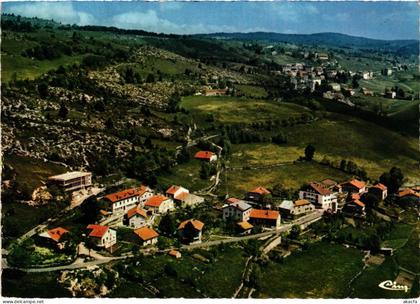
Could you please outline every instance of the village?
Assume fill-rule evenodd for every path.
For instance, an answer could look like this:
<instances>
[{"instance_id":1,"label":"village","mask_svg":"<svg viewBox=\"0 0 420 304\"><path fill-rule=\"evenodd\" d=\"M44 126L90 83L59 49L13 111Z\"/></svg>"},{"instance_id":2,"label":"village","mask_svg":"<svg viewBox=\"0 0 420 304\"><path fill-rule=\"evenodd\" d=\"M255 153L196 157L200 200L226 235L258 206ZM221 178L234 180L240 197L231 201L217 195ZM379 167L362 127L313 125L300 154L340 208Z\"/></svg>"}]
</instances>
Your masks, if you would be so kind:
<instances>
[{"instance_id":1,"label":"village","mask_svg":"<svg viewBox=\"0 0 420 304\"><path fill-rule=\"evenodd\" d=\"M142 185L112 193L92 192L91 188L95 186L91 172L74 171L48 177L47 186L57 186L78 199L78 206L91 195L94 199L87 200L84 204L102 203L97 222L92 222L81 231L72 231L64 227L49 227L45 230L35 229L33 236L36 246L46 247L54 250L63 251L72 241L66 235L77 235L81 243L76 244L76 257L86 255L100 262L107 258L97 252L119 252L119 248L127 242L121 240L116 230L123 227L131 232L130 240L135 245L131 252L125 252L124 256L133 256L140 252L155 254L164 252L176 258L181 258L181 251L189 248L208 247L227 242L233 237L238 242L243 236L250 240L253 236L264 239L268 235L283 235L295 229L302 231L311 224L327 215L342 214L347 217L363 220L366 216L366 210L373 207L373 199L376 203L385 201L388 196L388 188L382 183L371 184L355 179L340 182L330 179L319 181L310 181L298 191L298 197L291 200L282 200L278 197L274 198L267 188L259 186L246 192L242 198L227 197L221 202L194 194L180 185L172 185L163 193L156 192L146 185ZM176 230L168 232L164 228L170 214L182 214L183 210L196 208L209 203L233 229L225 230L226 235L221 237L219 241L212 242L212 235L206 232L207 221L194 218L185 219L181 221L177 218L172 219L176 224ZM397 203L418 205L420 198L420 187L399 188L398 192L390 194ZM204 162L218 162L218 156L210 151L198 151L194 157ZM78 259L74 264L83 266ZM80 200L80 193L86 193ZM387 248L379 248L386 252Z\"/></svg>"}]
</instances>

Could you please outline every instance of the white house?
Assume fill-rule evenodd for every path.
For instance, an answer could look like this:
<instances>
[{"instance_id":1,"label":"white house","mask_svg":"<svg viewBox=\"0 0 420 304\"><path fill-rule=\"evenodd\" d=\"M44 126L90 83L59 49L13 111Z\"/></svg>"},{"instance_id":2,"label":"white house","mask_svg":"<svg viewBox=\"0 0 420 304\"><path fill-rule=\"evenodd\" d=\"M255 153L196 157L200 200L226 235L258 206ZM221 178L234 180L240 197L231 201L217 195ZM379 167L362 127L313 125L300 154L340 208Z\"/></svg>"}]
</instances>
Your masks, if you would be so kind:
<instances>
[{"instance_id":1,"label":"white house","mask_svg":"<svg viewBox=\"0 0 420 304\"><path fill-rule=\"evenodd\" d=\"M148 225L148 217L146 211L136 206L129 210L128 211L124 216L124 224L129 227L135 229Z\"/></svg>"},{"instance_id":2,"label":"white house","mask_svg":"<svg viewBox=\"0 0 420 304\"><path fill-rule=\"evenodd\" d=\"M356 180L358 179L355 179L348 181L341 184L342 190L342 191L352 193L357 193L361 194L365 192L366 192L366 183L362 181Z\"/></svg>"},{"instance_id":3,"label":"white house","mask_svg":"<svg viewBox=\"0 0 420 304\"><path fill-rule=\"evenodd\" d=\"M119 192L113 193L105 196L104 198L110 202L111 202L111 209L113 213L123 213L136 206L139 204L141 205L149 198L153 195L151 189L143 185L138 188L134 188L123 190Z\"/></svg>"},{"instance_id":4,"label":"white house","mask_svg":"<svg viewBox=\"0 0 420 304\"><path fill-rule=\"evenodd\" d=\"M362 78L366 80L372 79L373 77L373 72L369 71L363 71L362 74Z\"/></svg>"},{"instance_id":5,"label":"white house","mask_svg":"<svg viewBox=\"0 0 420 304\"><path fill-rule=\"evenodd\" d=\"M251 205L244 201L240 200L240 201L234 203L228 204L223 206L223 219L226 220L229 218L231 218L238 222L248 221L252 209Z\"/></svg>"},{"instance_id":6,"label":"white house","mask_svg":"<svg viewBox=\"0 0 420 304\"><path fill-rule=\"evenodd\" d=\"M299 199L304 199L315 205L316 208L325 210L329 210L332 212L337 212L337 197L336 193L335 193L330 190L326 188L321 184L312 182L302 188L299 192Z\"/></svg>"},{"instance_id":7,"label":"white house","mask_svg":"<svg viewBox=\"0 0 420 304\"><path fill-rule=\"evenodd\" d=\"M173 200L172 199L162 195L155 195L151 197L145 202L144 207L145 209L150 210L154 213L165 213L169 211L171 211L175 209Z\"/></svg>"},{"instance_id":8,"label":"white house","mask_svg":"<svg viewBox=\"0 0 420 304\"><path fill-rule=\"evenodd\" d=\"M141 245L143 246L152 245L156 243L158 243L157 242L159 235L156 231L151 228L147 227L144 227L134 230L134 233L139 237Z\"/></svg>"},{"instance_id":9,"label":"white house","mask_svg":"<svg viewBox=\"0 0 420 304\"><path fill-rule=\"evenodd\" d=\"M90 234L89 232L89 237L94 240L96 246L106 248L112 247L116 242L117 241L116 234L116 230L110 228L110 227L106 226L91 224L87 226L87 230L91 230Z\"/></svg>"},{"instance_id":10,"label":"white house","mask_svg":"<svg viewBox=\"0 0 420 304\"><path fill-rule=\"evenodd\" d=\"M166 195L174 200L174 202L182 206L182 207L189 206L194 206L196 205L204 202L204 198L190 193L189 190L180 186L173 185L166 191Z\"/></svg>"},{"instance_id":11,"label":"white house","mask_svg":"<svg viewBox=\"0 0 420 304\"><path fill-rule=\"evenodd\" d=\"M279 208L284 211L291 215L298 215L307 213L312 211L315 210L315 206L307 200L305 199L301 199L296 201L284 200L279 206Z\"/></svg>"}]
</instances>

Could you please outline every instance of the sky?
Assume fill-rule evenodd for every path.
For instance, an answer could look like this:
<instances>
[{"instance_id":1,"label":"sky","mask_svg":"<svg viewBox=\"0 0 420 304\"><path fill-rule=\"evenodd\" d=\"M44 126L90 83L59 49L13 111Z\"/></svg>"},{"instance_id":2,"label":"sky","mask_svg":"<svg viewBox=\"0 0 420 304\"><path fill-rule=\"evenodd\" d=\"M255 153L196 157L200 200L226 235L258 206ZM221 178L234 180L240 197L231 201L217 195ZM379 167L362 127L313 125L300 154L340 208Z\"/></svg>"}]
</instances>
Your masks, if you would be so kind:
<instances>
[{"instance_id":1,"label":"sky","mask_svg":"<svg viewBox=\"0 0 420 304\"><path fill-rule=\"evenodd\" d=\"M169 33L184 34L224 32L249 32L258 31L301 34L305 34L325 32L335 32L357 36L380 39L419 39L419 5L415 2L397 2L393 1L377 2L360 1L320 2L289 2L285 1L257 2L236 1L224 2L183 2L105 1L49 2L45 1L27 2L2 2L2 12L18 14L23 16L50 19L67 24L112 26L129 29L142 29L147 31Z\"/></svg>"}]
</instances>

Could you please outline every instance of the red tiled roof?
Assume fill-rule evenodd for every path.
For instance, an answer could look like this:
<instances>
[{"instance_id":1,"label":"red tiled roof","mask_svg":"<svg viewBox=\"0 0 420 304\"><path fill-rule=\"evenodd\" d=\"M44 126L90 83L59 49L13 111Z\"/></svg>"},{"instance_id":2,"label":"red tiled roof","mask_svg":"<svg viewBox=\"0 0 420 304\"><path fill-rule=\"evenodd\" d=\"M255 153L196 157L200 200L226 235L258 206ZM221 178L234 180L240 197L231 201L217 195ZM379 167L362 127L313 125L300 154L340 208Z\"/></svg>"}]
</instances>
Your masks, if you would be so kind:
<instances>
[{"instance_id":1,"label":"red tiled roof","mask_svg":"<svg viewBox=\"0 0 420 304\"><path fill-rule=\"evenodd\" d=\"M170 250L168 254L171 256L177 257L182 255L181 254L179 251L175 250L171 249L173 250Z\"/></svg>"},{"instance_id":2,"label":"red tiled roof","mask_svg":"<svg viewBox=\"0 0 420 304\"><path fill-rule=\"evenodd\" d=\"M216 154L210 151L201 151L197 152L194 156L194 158L203 159L211 160L210 159L211 157L215 155Z\"/></svg>"},{"instance_id":3,"label":"red tiled roof","mask_svg":"<svg viewBox=\"0 0 420 304\"><path fill-rule=\"evenodd\" d=\"M249 222L246 221L242 221L244 222L239 222L236 224L244 230L248 230L253 228L253 224L252 226Z\"/></svg>"},{"instance_id":4,"label":"red tiled roof","mask_svg":"<svg viewBox=\"0 0 420 304\"><path fill-rule=\"evenodd\" d=\"M301 206L310 204L310 202L308 200L304 199L299 199L301 200L296 200L294 203L295 206Z\"/></svg>"},{"instance_id":5,"label":"red tiled roof","mask_svg":"<svg viewBox=\"0 0 420 304\"><path fill-rule=\"evenodd\" d=\"M130 218L137 214L143 216L141 217L147 218L147 216L146 211L140 208L139 209L136 205L136 207L134 207L127 211L127 217Z\"/></svg>"},{"instance_id":6,"label":"red tiled roof","mask_svg":"<svg viewBox=\"0 0 420 304\"><path fill-rule=\"evenodd\" d=\"M91 224L87 226L87 229L92 229L92 230L89 235L91 237L97 237L102 238L107 231L108 231L109 227L100 225Z\"/></svg>"},{"instance_id":7,"label":"red tiled roof","mask_svg":"<svg viewBox=\"0 0 420 304\"><path fill-rule=\"evenodd\" d=\"M275 220L279 217L280 213L278 211L270 210L252 209L250 215L251 218L264 219Z\"/></svg>"},{"instance_id":8,"label":"red tiled roof","mask_svg":"<svg viewBox=\"0 0 420 304\"><path fill-rule=\"evenodd\" d=\"M145 206L154 207L158 207L165 201L169 199L169 198L166 197L161 195L155 195L151 197L146 201Z\"/></svg>"},{"instance_id":9,"label":"red tiled roof","mask_svg":"<svg viewBox=\"0 0 420 304\"><path fill-rule=\"evenodd\" d=\"M47 231L48 235L55 241L58 242L60 239L64 234L70 232L66 229L61 227L58 227Z\"/></svg>"},{"instance_id":10,"label":"red tiled roof","mask_svg":"<svg viewBox=\"0 0 420 304\"><path fill-rule=\"evenodd\" d=\"M230 198L229 197L226 201L230 204L236 203L240 201L241 200L233 197Z\"/></svg>"},{"instance_id":11,"label":"red tiled roof","mask_svg":"<svg viewBox=\"0 0 420 304\"><path fill-rule=\"evenodd\" d=\"M349 184L359 189L363 188L364 186L365 188L365 183L356 179L353 179L353 180L343 183L345 184Z\"/></svg>"},{"instance_id":12,"label":"red tiled roof","mask_svg":"<svg viewBox=\"0 0 420 304\"><path fill-rule=\"evenodd\" d=\"M176 192L180 187L178 186L172 185L166 192L166 194L169 194L174 195Z\"/></svg>"},{"instance_id":13,"label":"red tiled roof","mask_svg":"<svg viewBox=\"0 0 420 304\"><path fill-rule=\"evenodd\" d=\"M420 194L417 193L413 190L409 188L407 188L401 191L399 191L398 196L399 197L401 198L407 196L413 196L420 197Z\"/></svg>"},{"instance_id":14,"label":"red tiled roof","mask_svg":"<svg viewBox=\"0 0 420 304\"><path fill-rule=\"evenodd\" d=\"M133 188L132 189L128 189L118 192L110 194L105 196L105 198L111 201L112 203L117 202L122 200L140 195L139 190L140 189Z\"/></svg>"},{"instance_id":15,"label":"red tiled roof","mask_svg":"<svg viewBox=\"0 0 420 304\"><path fill-rule=\"evenodd\" d=\"M313 182L312 182L308 185L318 193L322 195L330 195L331 193L331 191L320 184Z\"/></svg>"},{"instance_id":16,"label":"red tiled roof","mask_svg":"<svg viewBox=\"0 0 420 304\"><path fill-rule=\"evenodd\" d=\"M360 199L360 194L358 193L352 193L351 196L352 200L356 200Z\"/></svg>"},{"instance_id":17,"label":"red tiled roof","mask_svg":"<svg viewBox=\"0 0 420 304\"><path fill-rule=\"evenodd\" d=\"M190 223L191 223L196 230L201 231L203 229L204 223L198 220L192 219L188 220L186 220L180 223L178 227L179 230L184 229L187 224Z\"/></svg>"},{"instance_id":18,"label":"red tiled roof","mask_svg":"<svg viewBox=\"0 0 420 304\"><path fill-rule=\"evenodd\" d=\"M174 197L177 200L182 201L186 199L189 195L189 193L187 192L181 192L180 194Z\"/></svg>"},{"instance_id":19,"label":"red tiled roof","mask_svg":"<svg viewBox=\"0 0 420 304\"><path fill-rule=\"evenodd\" d=\"M159 235L156 231L148 227L144 227L134 230L134 233L138 236L144 241L145 241L158 237Z\"/></svg>"},{"instance_id":20,"label":"red tiled roof","mask_svg":"<svg viewBox=\"0 0 420 304\"><path fill-rule=\"evenodd\" d=\"M387 187L384 185L380 183L377 184L373 187L376 188L377 188L383 191L387 190Z\"/></svg>"},{"instance_id":21,"label":"red tiled roof","mask_svg":"<svg viewBox=\"0 0 420 304\"><path fill-rule=\"evenodd\" d=\"M272 193L265 188L263 187L258 187L250 191L250 193L257 193L262 195L264 194L268 194Z\"/></svg>"},{"instance_id":22,"label":"red tiled roof","mask_svg":"<svg viewBox=\"0 0 420 304\"><path fill-rule=\"evenodd\" d=\"M147 186L141 185L138 189L138 195L141 196L145 193L149 191L150 190Z\"/></svg>"},{"instance_id":23,"label":"red tiled roof","mask_svg":"<svg viewBox=\"0 0 420 304\"><path fill-rule=\"evenodd\" d=\"M353 202L361 207L365 207L365 204L359 200L357 199L353 201Z\"/></svg>"}]
</instances>

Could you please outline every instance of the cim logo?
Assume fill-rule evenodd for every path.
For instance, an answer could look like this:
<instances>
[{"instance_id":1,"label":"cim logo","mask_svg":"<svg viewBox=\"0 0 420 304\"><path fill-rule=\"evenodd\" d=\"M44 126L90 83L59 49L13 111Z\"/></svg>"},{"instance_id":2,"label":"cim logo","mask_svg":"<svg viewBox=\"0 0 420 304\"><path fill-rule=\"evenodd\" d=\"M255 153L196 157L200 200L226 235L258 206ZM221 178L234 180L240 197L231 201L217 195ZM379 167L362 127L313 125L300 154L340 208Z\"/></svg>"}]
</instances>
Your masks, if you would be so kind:
<instances>
[{"instance_id":1,"label":"cim logo","mask_svg":"<svg viewBox=\"0 0 420 304\"><path fill-rule=\"evenodd\" d=\"M378 286L383 289L388 290L396 291L400 291L405 290L403 291L408 292L408 287L405 285L398 285L395 281L387 280L388 281L381 282Z\"/></svg>"}]
</instances>

